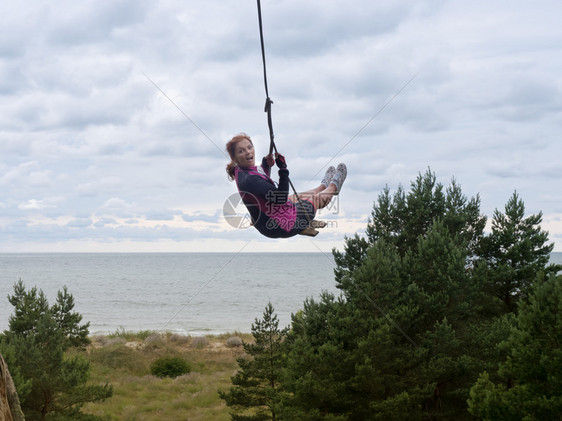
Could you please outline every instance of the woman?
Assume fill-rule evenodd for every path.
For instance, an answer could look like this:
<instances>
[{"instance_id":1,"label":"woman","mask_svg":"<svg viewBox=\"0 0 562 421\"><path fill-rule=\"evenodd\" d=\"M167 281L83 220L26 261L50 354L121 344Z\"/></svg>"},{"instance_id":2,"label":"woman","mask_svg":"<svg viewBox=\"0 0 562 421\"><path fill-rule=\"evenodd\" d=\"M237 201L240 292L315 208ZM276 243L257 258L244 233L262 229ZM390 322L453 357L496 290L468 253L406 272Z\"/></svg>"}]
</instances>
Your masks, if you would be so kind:
<instances>
[{"instance_id":1,"label":"woman","mask_svg":"<svg viewBox=\"0 0 562 421\"><path fill-rule=\"evenodd\" d=\"M317 209L327 206L333 196L339 194L347 173L346 164L339 164L337 169L332 166L327 171L320 185L314 189L298 194L298 198L294 195L289 195L289 173L284 157L276 153L274 158L271 154L263 158L259 168L255 163L255 153L252 141L248 135L242 133L232 138L226 145L231 161L226 168L230 180L236 181L240 195L250 214L254 226L263 235L272 238L287 238L295 235L306 229L314 218ZM270 177L270 170L275 163L279 167L279 182L277 187Z\"/></svg>"}]
</instances>

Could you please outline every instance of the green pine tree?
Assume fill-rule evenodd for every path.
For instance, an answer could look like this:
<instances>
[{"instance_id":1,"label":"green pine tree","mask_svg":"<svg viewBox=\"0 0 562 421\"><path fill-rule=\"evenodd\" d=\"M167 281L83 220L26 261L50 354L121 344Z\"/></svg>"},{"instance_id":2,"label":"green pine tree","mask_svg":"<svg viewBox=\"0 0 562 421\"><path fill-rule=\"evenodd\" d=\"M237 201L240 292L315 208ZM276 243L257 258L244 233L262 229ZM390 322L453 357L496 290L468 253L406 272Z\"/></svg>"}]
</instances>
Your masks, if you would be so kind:
<instances>
[{"instance_id":1,"label":"green pine tree","mask_svg":"<svg viewBox=\"0 0 562 421\"><path fill-rule=\"evenodd\" d=\"M356 357L349 352L356 341L354 335L359 329L354 324L355 320L347 312L343 301L335 299L333 294L324 291L318 301L310 298L305 301L303 310L293 315L291 329L287 337L288 356L283 379L283 419L289 421L315 421L319 420L344 421L353 408L353 393L348 386L349 381L352 376L354 364L349 358Z\"/></svg>"},{"instance_id":2,"label":"green pine tree","mask_svg":"<svg viewBox=\"0 0 562 421\"><path fill-rule=\"evenodd\" d=\"M468 411L467 400L480 372L487 370L492 381L499 379L498 362L506 357L508 350L496 347L498 343L509 338L515 315L502 311L501 294L490 286L508 286L514 304L528 298L529 286L539 270L556 271L554 266L546 267L551 247L546 244L548 235L540 229L541 215L524 219L524 205L518 197L511 198L506 207L506 215L495 212L492 235L484 236L486 218L480 214L480 198L467 199L454 179L445 189L429 170L414 181L408 193L400 187L394 195L386 188L376 202L364 237L357 235L346 239L343 252L334 251L336 284L343 294L338 298L324 293L320 301L306 300L303 311L293 316L292 328L288 338L288 356L284 379L284 420L326 421L405 420L466 420L474 418Z\"/></svg>"},{"instance_id":3,"label":"green pine tree","mask_svg":"<svg viewBox=\"0 0 562 421\"><path fill-rule=\"evenodd\" d=\"M389 187L385 188L378 200L372 212L372 217L366 229L368 243L372 244L379 239L384 239L388 244L392 244L403 257L408 250L416 249L419 236L423 237L431 228L436 220L441 220L451 235L459 244L463 243L468 247L471 254L482 236L486 221L485 217L480 214L480 200L478 196L468 199L462 192L460 185L453 178L450 185L444 189L443 185L437 182L435 174L428 169L425 174L419 174L415 181L411 183L411 190L407 194L400 185L391 199Z\"/></svg>"},{"instance_id":4,"label":"green pine tree","mask_svg":"<svg viewBox=\"0 0 562 421\"><path fill-rule=\"evenodd\" d=\"M355 360L356 374L353 379L357 395L362 396L361 401L356 402L350 419L398 420L405 419L419 420L432 419L462 419L466 411L465 401L476 374L472 367L478 363L471 327L478 316L480 298L479 283L472 272L465 270L469 254L467 248L457 245L442 222L436 222L419 240L416 249L407 251L404 257L400 258L397 251L389 251L385 241L377 241L370 250L363 266L354 273L348 283L355 286L348 300L357 320L370 319L370 324L359 337Z\"/></svg>"},{"instance_id":5,"label":"green pine tree","mask_svg":"<svg viewBox=\"0 0 562 421\"><path fill-rule=\"evenodd\" d=\"M507 357L500 365L499 370L500 382L492 381L488 372L483 372L470 394L469 409L472 414L483 420L558 420L562 413L562 316L562 276L551 275L546 281L542 273L534 285L529 300L521 305L515 324L508 339L499 346L506 351Z\"/></svg>"},{"instance_id":6,"label":"green pine tree","mask_svg":"<svg viewBox=\"0 0 562 421\"><path fill-rule=\"evenodd\" d=\"M558 265L547 266L554 244L547 244L549 234L541 229L542 212L525 218L525 205L515 191L506 204L504 214L496 209L492 221L492 233L481 242L479 253L486 262L490 270L488 276L489 280L488 285L491 294L503 302L505 311L510 312L516 311L518 302L528 296L531 285L539 272L555 273L562 268Z\"/></svg>"},{"instance_id":7,"label":"green pine tree","mask_svg":"<svg viewBox=\"0 0 562 421\"><path fill-rule=\"evenodd\" d=\"M14 379L24 413L27 420L64 419L81 419L87 417L79 411L84 403L105 399L112 395L112 387L108 385L87 385L89 374L89 362L79 355L70 355L66 352L71 348L85 346L89 341L87 337L89 323L81 325L82 316L74 311L74 300L65 287L58 295L56 303L50 308L44 293L33 288L28 291L21 280L14 285L14 294L8 297L9 301L14 307L14 312L9 320L9 329L0 336L0 349L5 356L10 369L14 374ZM90 420L96 417L87 416Z\"/></svg>"},{"instance_id":8,"label":"green pine tree","mask_svg":"<svg viewBox=\"0 0 562 421\"><path fill-rule=\"evenodd\" d=\"M250 358L245 356L237 359L239 367L238 372L231 379L233 385L228 392L219 391L219 395L234 411L231 415L232 421L264 421L269 420L276 421L281 420L278 406L281 395L280 381L285 359L285 348L286 329L279 329L279 323L272 304L268 303L261 319L256 319L252 326L253 343L243 343L244 349Z\"/></svg>"},{"instance_id":9,"label":"green pine tree","mask_svg":"<svg viewBox=\"0 0 562 421\"><path fill-rule=\"evenodd\" d=\"M468 199L462 192L460 185L453 179L450 185L444 189L442 184L437 182L435 174L428 169L425 174L419 174L415 181L411 183L411 191L406 193L401 185L392 196L388 187L379 195L366 228L366 237L357 236L345 239L344 252L333 250L336 265L336 280L338 284L345 274L360 266L366 257L367 249L377 241L383 240L397 251L400 256L404 256L408 250L414 250L417 246L418 239L426 235L436 220L441 220L457 244L462 244L468 248L469 260L471 264L484 232L486 217L480 214L480 196Z\"/></svg>"},{"instance_id":10,"label":"green pine tree","mask_svg":"<svg viewBox=\"0 0 562 421\"><path fill-rule=\"evenodd\" d=\"M454 180L445 190L429 170L424 176L420 175L407 194L401 187L393 197L387 189L380 195L367 228L365 238L358 236L346 239L344 253L335 251L337 287L343 292L340 300L325 294L319 304L309 299L301 316L293 318L285 386L292 396L288 402L295 420L345 420L462 419L469 416L466 410L468 391L479 371L479 345L473 328L486 304L481 292L484 272L477 265L475 251L482 236L486 219L479 214L479 198L467 200Z\"/></svg>"}]
</instances>

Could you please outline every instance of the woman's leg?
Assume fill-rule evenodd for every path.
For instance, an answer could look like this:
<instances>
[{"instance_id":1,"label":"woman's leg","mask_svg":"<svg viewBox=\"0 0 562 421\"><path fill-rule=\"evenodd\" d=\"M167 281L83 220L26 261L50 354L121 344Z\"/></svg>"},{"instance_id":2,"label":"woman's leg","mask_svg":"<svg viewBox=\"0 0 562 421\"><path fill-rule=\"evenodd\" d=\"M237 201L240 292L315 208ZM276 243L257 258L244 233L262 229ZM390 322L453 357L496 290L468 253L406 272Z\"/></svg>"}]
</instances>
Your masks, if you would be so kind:
<instances>
[{"instance_id":1,"label":"woman's leg","mask_svg":"<svg viewBox=\"0 0 562 421\"><path fill-rule=\"evenodd\" d=\"M321 184L319 186L313 189L298 193L300 195L298 196L305 194L316 194L321 192L327 188L327 187Z\"/></svg>"},{"instance_id":2,"label":"woman's leg","mask_svg":"<svg viewBox=\"0 0 562 421\"><path fill-rule=\"evenodd\" d=\"M320 209L326 207L329 203L337 190L337 188L334 184L331 184L327 187L321 185L312 190L304 192L298 194L298 198L302 200L307 200L313 203L315 209ZM298 200L295 195L291 195L289 198L292 202L296 203Z\"/></svg>"},{"instance_id":3,"label":"woman's leg","mask_svg":"<svg viewBox=\"0 0 562 421\"><path fill-rule=\"evenodd\" d=\"M300 197L301 200L307 200L313 203L315 209L320 209L326 207L330 202L333 196L338 193L347 175L347 169L344 163L340 163L336 169L330 166L321 184L314 189L298 194L298 199L296 195L291 195L288 199L295 203L296 203ZM328 178L331 180L328 182ZM328 183L327 187L325 183Z\"/></svg>"}]
</instances>

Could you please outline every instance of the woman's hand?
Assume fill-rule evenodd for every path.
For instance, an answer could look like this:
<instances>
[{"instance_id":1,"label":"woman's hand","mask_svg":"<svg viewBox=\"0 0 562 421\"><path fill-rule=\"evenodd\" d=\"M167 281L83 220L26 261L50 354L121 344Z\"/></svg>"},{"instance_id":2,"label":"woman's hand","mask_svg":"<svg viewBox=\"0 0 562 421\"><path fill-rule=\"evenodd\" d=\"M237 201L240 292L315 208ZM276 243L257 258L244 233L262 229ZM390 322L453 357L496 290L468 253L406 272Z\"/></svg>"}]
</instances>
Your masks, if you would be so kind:
<instances>
[{"instance_id":1,"label":"woman's hand","mask_svg":"<svg viewBox=\"0 0 562 421\"><path fill-rule=\"evenodd\" d=\"M287 164L286 163L285 158L283 155L276 153L275 156L276 157L275 161L277 165L280 169L285 169L287 168Z\"/></svg>"},{"instance_id":2,"label":"woman's hand","mask_svg":"<svg viewBox=\"0 0 562 421\"><path fill-rule=\"evenodd\" d=\"M270 168L275 164L275 158L274 160L273 154L270 154L265 157L267 163Z\"/></svg>"}]
</instances>

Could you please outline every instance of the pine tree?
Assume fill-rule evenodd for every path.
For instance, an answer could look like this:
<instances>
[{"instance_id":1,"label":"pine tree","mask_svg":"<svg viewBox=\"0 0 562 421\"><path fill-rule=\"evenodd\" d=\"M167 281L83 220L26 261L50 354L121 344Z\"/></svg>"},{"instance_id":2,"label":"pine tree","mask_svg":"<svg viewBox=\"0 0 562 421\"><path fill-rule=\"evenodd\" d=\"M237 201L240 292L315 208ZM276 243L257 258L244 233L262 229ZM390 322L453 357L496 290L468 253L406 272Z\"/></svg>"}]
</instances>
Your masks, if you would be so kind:
<instances>
[{"instance_id":1,"label":"pine tree","mask_svg":"<svg viewBox=\"0 0 562 421\"><path fill-rule=\"evenodd\" d=\"M281 420L278 405L281 393L280 384L280 379L285 358L284 348L287 329L279 329L279 323L272 304L268 303L261 319L256 319L252 326L253 343L243 343L244 349L249 357L241 357L236 360L239 366L238 372L231 379L233 385L228 392L219 391L220 396L234 411L231 415L232 421L262 421L269 420L276 421Z\"/></svg>"},{"instance_id":2,"label":"pine tree","mask_svg":"<svg viewBox=\"0 0 562 421\"><path fill-rule=\"evenodd\" d=\"M523 202L515 195L506 205L506 215L495 212L492 235L484 236L486 218L480 214L478 197L467 199L454 179L446 189L437 182L434 174L429 171L412 183L409 193L400 187L394 195L386 188L376 202L364 236L356 235L346 239L343 252L334 251L336 284L341 291L340 298L324 293L320 301L306 300L303 312L293 316L292 329L288 337L289 352L283 385L286 393L284 420L329 421L474 419L468 411L467 398L480 373L487 369L491 382L501 378L497 363L506 357L508 350L496 346L509 337L515 316L501 311L502 287L507 287L513 304L526 300L533 279L539 271L555 272L556 266L545 267L552 246L546 245L548 235L540 229L541 215L525 219Z\"/></svg>"},{"instance_id":3,"label":"pine tree","mask_svg":"<svg viewBox=\"0 0 562 421\"><path fill-rule=\"evenodd\" d=\"M9 301L14 307L14 312L9 321L9 328L0 338L0 348L5 355L11 371L15 373L14 380L26 418L30 420L43 420L52 415L60 418L79 419L84 416L80 413L80 408L84 403L104 399L112 396L112 388L108 385L87 385L89 374L89 362L79 355L69 355L65 352L74 347L82 347L89 343L87 336L89 323L81 325L82 316L74 311L74 300L65 287L58 295L56 303L50 308L44 293L32 287L28 292L21 280L14 285L14 294L8 297Z\"/></svg>"},{"instance_id":4,"label":"pine tree","mask_svg":"<svg viewBox=\"0 0 562 421\"><path fill-rule=\"evenodd\" d=\"M388 187L379 195L366 228L366 234L364 238L357 235L346 239L343 252L333 251L337 267L335 271L337 284L347 272L351 272L363 263L368 248L379 240L384 240L389 247L395 248L400 256L404 256L408 250L414 250L417 246L418 239L426 235L436 220L441 220L457 244L464 244L468 249L469 258L467 263L471 264L484 232L486 218L480 214L480 201L479 196L468 199L462 192L460 185L453 179L444 191L443 185L437 182L435 174L428 169L425 174L419 174L415 181L411 183L411 191L406 193L401 185L392 196Z\"/></svg>"},{"instance_id":5,"label":"pine tree","mask_svg":"<svg viewBox=\"0 0 562 421\"><path fill-rule=\"evenodd\" d=\"M431 228L435 220L441 220L451 235L456 238L457 242L464 242L472 250L477 245L482 234L487 219L480 214L480 200L478 196L470 199L463 195L460 185L453 179L444 191L443 185L437 182L435 174L428 169L425 174L419 174L415 181L411 183L411 190L407 194L400 185L391 200L390 191L387 186L379 197L372 213L372 217L367 227L366 232L369 243L372 244L379 239L383 239L388 243L394 245L402 257L409 250L415 249L420 236L424 236Z\"/></svg>"},{"instance_id":6,"label":"pine tree","mask_svg":"<svg viewBox=\"0 0 562 421\"><path fill-rule=\"evenodd\" d=\"M470 335L472 322L478 317L479 285L470 271L466 271L468 248L457 245L442 222L436 222L419 240L415 250L409 250L402 259L396 254L394 258L384 242L375 243L362 267L349 279L356 287L348 302L359 319L371 319L371 325L361 335L356 352L356 375L352 382L363 397L362 402L356 402L352 419L398 420L403 419L461 419L466 412L465 401L476 374L470 367L478 362L473 354L474 340Z\"/></svg>"},{"instance_id":7,"label":"pine tree","mask_svg":"<svg viewBox=\"0 0 562 421\"><path fill-rule=\"evenodd\" d=\"M353 408L354 397L348 383L352 376L354 364L349 358L356 357L350 352L356 341L354 334L359 330L341 300L336 300L333 294L324 291L318 301L310 298L305 301L303 310L293 315L291 329L287 337L288 356L283 379L283 419L289 421L314 421L319 420L344 421Z\"/></svg>"},{"instance_id":8,"label":"pine tree","mask_svg":"<svg viewBox=\"0 0 562 421\"><path fill-rule=\"evenodd\" d=\"M326 296L318 303L309 300L300 318L293 318L287 373L287 388L293 395L292 400L294 419L313 420L343 420L462 419L467 416L466 403L469 389L478 374L478 344L472 328L485 304L481 291L483 273L475 264L475 250L482 236L486 218L479 214L479 198L467 200L454 180L446 190L437 181L429 170L424 176L420 175L407 194L401 187L393 197L387 189L380 195L367 228L365 238L358 236L346 239L344 253L334 252L337 264L336 282L343 295L341 299Z\"/></svg>"},{"instance_id":9,"label":"pine tree","mask_svg":"<svg viewBox=\"0 0 562 421\"><path fill-rule=\"evenodd\" d=\"M554 244L547 244L549 234L541 229L542 212L525 218L525 205L515 191L505 206L505 214L495 209L492 221L492 233L481 242L480 254L490 268L488 287L491 293L503 302L505 311L512 312L516 311L518 302L527 297L532 283L539 272L544 270L548 273L554 273L561 268L555 265L547 266Z\"/></svg>"},{"instance_id":10,"label":"pine tree","mask_svg":"<svg viewBox=\"0 0 562 421\"><path fill-rule=\"evenodd\" d=\"M541 273L533 288L528 302L522 303L515 325L508 339L499 345L506 351L507 357L499 366L500 382L492 381L488 372L483 372L470 394L469 409L472 414L484 420L559 420L562 413L562 317L562 276L551 275L546 281Z\"/></svg>"}]
</instances>

